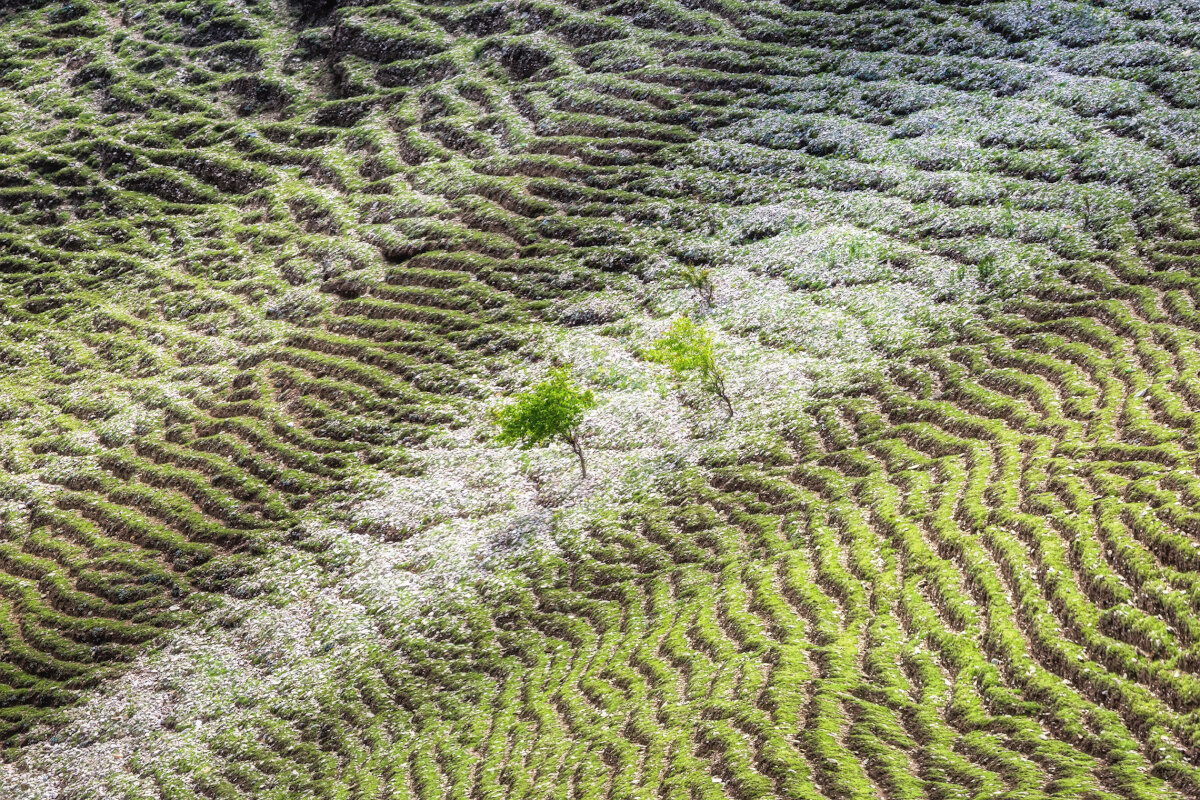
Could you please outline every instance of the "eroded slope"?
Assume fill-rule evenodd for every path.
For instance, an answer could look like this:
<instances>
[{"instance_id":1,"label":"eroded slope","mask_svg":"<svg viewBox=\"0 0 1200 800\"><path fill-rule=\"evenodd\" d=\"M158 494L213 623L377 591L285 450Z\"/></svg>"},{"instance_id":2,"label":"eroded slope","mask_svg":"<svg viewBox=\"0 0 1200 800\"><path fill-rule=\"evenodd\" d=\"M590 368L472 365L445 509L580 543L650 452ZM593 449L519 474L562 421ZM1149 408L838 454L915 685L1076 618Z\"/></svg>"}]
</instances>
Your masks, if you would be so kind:
<instances>
[{"instance_id":1,"label":"eroded slope","mask_svg":"<svg viewBox=\"0 0 1200 800\"><path fill-rule=\"evenodd\" d=\"M0 778L33 797L86 796L83 788L141 797L1185 797L1200 794L1198 766L1197 317L1200 9L1181 3L786 4L769 2L467 3L128 3L29 4L0 16L1 490L7 502L0 553L1 721L14 763ZM520 361L550 355L574 364L611 399L591 438L610 460L593 487L538 489L567 462L545 453L510 484L513 512L538 532L500 579L447 587L441 614L419 629L397 624L386 594L410 592L415 582L382 580L363 596L352 576L385 563L419 531L370 510L372 486L445 486L428 451L468 446L491 393L521 383ZM74 770L96 736L69 706L125 679L134 694L197 687L139 683L146 644L184 623L182 651L247 663L267 688L185 708L206 726L162 716L149 735L177 744ZM673 274L683 263L711 267L717 279L716 325L746 410L729 429L678 430L704 413L652 399L653 370L624 357L670 313L697 310ZM297 624L296 645L269 646L296 608L270 576L279 563L364 604L339 625ZM652 480L622 483L640 437Z\"/></svg>"}]
</instances>

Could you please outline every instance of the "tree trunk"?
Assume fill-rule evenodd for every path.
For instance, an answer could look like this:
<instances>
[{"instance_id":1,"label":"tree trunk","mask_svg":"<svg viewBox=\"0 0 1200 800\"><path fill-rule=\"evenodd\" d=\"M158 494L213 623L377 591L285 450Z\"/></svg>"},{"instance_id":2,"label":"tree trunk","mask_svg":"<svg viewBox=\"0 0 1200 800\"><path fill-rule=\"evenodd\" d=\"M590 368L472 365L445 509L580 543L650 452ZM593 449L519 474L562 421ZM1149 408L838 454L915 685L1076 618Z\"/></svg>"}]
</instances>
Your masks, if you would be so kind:
<instances>
[{"instance_id":1,"label":"tree trunk","mask_svg":"<svg viewBox=\"0 0 1200 800\"><path fill-rule=\"evenodd\" d=\"M582 478L586 481L587 475L586 462L583 449L580 443L576 432L572 432L566 438L566 440L578 458L580 465Z\"/></svg>"},{"instance_id":2,"label":"tree trunk","mask_svg":"<svg viewBox=\"0 0 1200 800\"><path fill-rule=\"evenodd\" d=\"M713 377L712 387L714 392L727 407L727 419L731 419L734 414L734 411L726 390L723 377L720 373L715 373Z\"/></svg>"}]
</instances>

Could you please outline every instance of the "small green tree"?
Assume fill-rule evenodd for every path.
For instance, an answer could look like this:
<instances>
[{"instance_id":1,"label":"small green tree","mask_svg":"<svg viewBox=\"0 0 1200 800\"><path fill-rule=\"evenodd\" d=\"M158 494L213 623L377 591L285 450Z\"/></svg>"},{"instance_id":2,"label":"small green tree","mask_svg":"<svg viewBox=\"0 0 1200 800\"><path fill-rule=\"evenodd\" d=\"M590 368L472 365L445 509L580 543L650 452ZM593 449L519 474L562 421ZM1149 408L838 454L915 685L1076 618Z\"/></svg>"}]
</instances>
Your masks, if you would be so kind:
<instances>
[{"instance_id":1,"label":"small green tree","mask_svg":"<svg viewBox=\"0 0 1200 800\"><path fill-rule=\"evenodd\" d=\"M686 285L695 291L699 300L704 308L711 308L714 304L714 297L715 287L713 283L710 270L692 265L685 265L679 273Z\"/></svg>"},{"instance_id":2,"label":"small green tree","mask_svg":"<svg viewBox=\"0 0 1200 800\"><path fill-rule=\"evenodd\" d=\"M582 476L586 479L586 462L578 430L584 414L596 405L593 392L577 387L566 371L560 369L551 373L550 377L526 392L516 395L512 402L496 411L495 418L500 430L497 440L504 444L520 443L526 448L556 440L568 444L579 460Z\"/></svg>"},{"instance_id":3,"label":"small green tree","mask_svg":"<svg viewBox=\"0 0 1200 800\"><path fill-rule=\"evenodd\" d=\"M647 360L668 366L676 380L681 380L692 374L696 376L702 389L718 397L726 405L728 417L732 417L734 412L726 387L724 376L715 359L712 337L708 330L685 317L681 317L673 321L666 334L655 341L651 347L643 352L643 357Z\"/></svg>"}]
</instances>

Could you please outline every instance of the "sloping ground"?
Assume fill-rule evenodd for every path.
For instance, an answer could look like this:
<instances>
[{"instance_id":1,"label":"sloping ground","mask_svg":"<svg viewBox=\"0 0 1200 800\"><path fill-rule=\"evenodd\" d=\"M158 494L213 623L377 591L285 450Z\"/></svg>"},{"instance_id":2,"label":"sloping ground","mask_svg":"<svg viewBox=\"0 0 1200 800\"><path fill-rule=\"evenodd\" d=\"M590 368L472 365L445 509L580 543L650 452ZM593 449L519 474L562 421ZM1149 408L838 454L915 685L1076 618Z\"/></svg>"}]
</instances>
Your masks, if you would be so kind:
<instances>
[{"instance_id":1,"label":"sloping ground","mask_svg":"<svg viewBox=\"0 0 1200 800\"><path fill-rule=\"evenodd\" d=\"M0 796L216 798L1152 798L1200 796L1200 226L1200 6L1183 2L934 4L620 1L606 5L535 2L80 2L20 4L0 13L0 645ZM609 400L591 430L599 477L574 487L562 454L490 455L480 421L493 393L523 384L525 358L573 363ZM726 429L693 398L656 395L653 369L627 356L670 312L700 312L673 275L682 263L712 267L719 289L712 313L742 412ZM86 724L95 708L176 749L102 749L129 732ZM149 679L180 653L217 669L206 686ZM423 573L443 534L457 568ZM168 694L183 718L136 703ZM225 705L189 706L205 690Z\"/></svg>"}]
</instances>

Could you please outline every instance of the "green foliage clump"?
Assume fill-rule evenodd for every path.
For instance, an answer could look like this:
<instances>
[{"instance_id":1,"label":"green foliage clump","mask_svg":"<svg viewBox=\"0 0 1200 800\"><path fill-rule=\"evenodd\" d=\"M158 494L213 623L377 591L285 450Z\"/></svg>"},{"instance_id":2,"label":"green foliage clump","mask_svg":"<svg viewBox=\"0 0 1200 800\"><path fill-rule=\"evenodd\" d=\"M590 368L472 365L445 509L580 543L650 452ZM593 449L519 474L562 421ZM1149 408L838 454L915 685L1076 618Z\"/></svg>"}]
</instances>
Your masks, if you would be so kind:
<instances>
[{"instance_id":1,"label":"green foliage clump","mask_svg":"<svg viewBox=\"0 0 1200 800\"><path fill-rule=\"evenodd\" d=\"M646 360L668 366L676 380L683 380L694 374L703 390L718 397L726 407L728 417L732 417L734 412L727 390L723 372L716 361L711 333L704 327L685 317L680 317L673 322L667 333L655 341L653 345L641 354Z\"/></svg>"},{"instance_id":2,"label":"green foliage clump","mask_svg":"<svg viewBox=\"0 0 1200 800\"><path fill-rule=\"evenodd\" d=\"M685 265L680 272L680 276L686 285L695 292L703 308L711 308L714 304L714 296L715 288L712 278L710 269L691 265Z\"/></svg>"},{"instance_id":3,"label":"green foliage clump","mask_svg":"<svg viewBox=\"0 0 1200 800\"><path fill-rule=\"evenodd\" d=\"M578 387L566 371L561 369L553 372L549 378L526 392L516 395L512 402L495 413L495 419L500 428L497 441L504 444L520 443L526 448L558 440L568 444L579 460L582 476L586 479L586 463L578 429L585 413L597 404L592 391Z\"/></svg>"}]
</instances>

